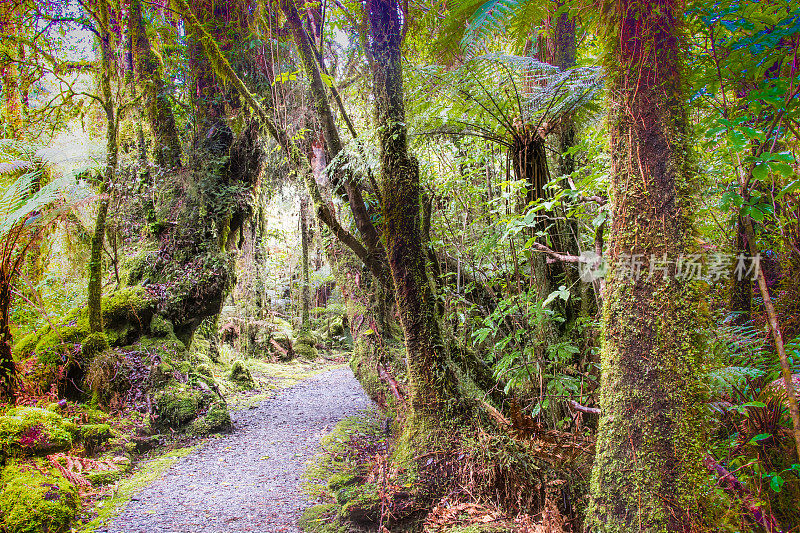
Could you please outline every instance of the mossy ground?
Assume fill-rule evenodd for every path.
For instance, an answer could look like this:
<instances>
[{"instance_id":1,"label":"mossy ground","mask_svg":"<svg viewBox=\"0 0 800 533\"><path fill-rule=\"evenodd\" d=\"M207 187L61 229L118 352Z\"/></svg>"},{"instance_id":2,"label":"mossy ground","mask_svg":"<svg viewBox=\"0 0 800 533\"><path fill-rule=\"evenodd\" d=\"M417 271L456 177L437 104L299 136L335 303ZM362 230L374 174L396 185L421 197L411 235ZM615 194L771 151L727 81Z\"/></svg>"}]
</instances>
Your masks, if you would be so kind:
<instances>
[{"instance_id":1,"label":"mossy ground","mask_svg":"<svg viewBox=\"0 0 800 533\"><path fill-rule=\"evenodd\" d=\"M70 524L78 511L80 502L77 488L58 471L42 460L31 460L23 462L13 462L4 468L0 477L0 530L10 533L57 533L69 530Z\"/></svg>"},{"instance_id":2,"label":"mossy ground","mask_svg":"<svg viewBox=\"0 0 800 533\"><path fill-rule=\"evenodd\" d=\"M359 531L361 526L352 520L354 514L362 518L377 518L373 515L380 506L379 491L375 476L376 464L373 460L376 455L385 454L388 449L388 437L383 428L384 419L378 410L373 409L356 416L348 418L338 423L332 432L322 440L321 446L324 451L311 463L305 474L306 480L305 489L309 496L321 503L306 510L300 522L305 531L317 533L332 533Z\"/></svg>"}]
</instances>

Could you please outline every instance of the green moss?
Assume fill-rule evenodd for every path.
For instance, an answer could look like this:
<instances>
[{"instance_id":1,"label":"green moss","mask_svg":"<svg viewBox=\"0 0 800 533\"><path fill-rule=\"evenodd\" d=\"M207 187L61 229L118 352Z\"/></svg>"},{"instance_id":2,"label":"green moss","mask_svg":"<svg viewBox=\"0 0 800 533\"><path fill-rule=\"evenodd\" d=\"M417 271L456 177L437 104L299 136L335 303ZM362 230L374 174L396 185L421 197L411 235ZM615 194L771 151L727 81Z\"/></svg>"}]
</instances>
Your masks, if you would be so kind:
<instances>
[{"instance_id":1,"label":"green moss","mask_svg":"<svg viewBox=\"0 0 800 533\"><path fill-rule=\"evenodd\" d=\"M90 482L93 487L98 487L111 484L120 479L124 475L124 471L120 470L98 470L92 471L83 474L86 479Z\"/></svg>"},{"instance_id":2,"label":"green moss","mask_svg":"<svg viewBox=\"0 0 800 533\"><path fill-rule=\"evenodd\" d=\"M197 373L208 378L213 378L213 370L208 366L210 365L202 363L204 364L199 364L196 368Z\"/></svg>"},{"instance_id":3,"label":"green moss","mask_svg":"<svg viewBox=\"0 0 800 533\"><path fill-rule=\"evenodd\" d=\"M88 322L83 320L79 320L74 323L69 325L59 327L55 330L49 327L44 329L44 333L39 338L34 349L40 363L47 365L60 365L66 363L73 354L75 346L89 334Z\"/></svg>"},{"instance_id":4,"label":"green moss","mask_svg":"<svg viewBox=\"0 0 800 533\"><path fill-rule=\"evenodd\" d=\"M337 493L337 501L341 506L339 513L340 517L359 522L375 523L379 520L381 505L381 500L378 489L374 484L363 484L355 486L344 488Z\"/></svg>"},{"instance_id":5,"label":"green moss","mask_svg":"<svg viewBox=\"0 0 800 533\"><path fill-rule=\"evenodd\" d=\"M299 527L304 531L308 533L348 533L349 529L347 525L341 522L337 517L338 507L336 504L319 504L306 509L303 513L298 522Z\"/></svg>"},{"instance_id":6,"label":"green moss","mask_svg":"<svg viewBox=\"0 0 800 533\"><path fill-rule=\"evenodd\" d=\"M351 472L338 472L333 474L329 480L327 485L329 490L335 492L345 487L358 483L360 477Z\"/></svg>"},{"instance_id":7,"label":"green moss","mask_svg":"<svg viewBox=\"0 0 800 533\"><path fill-rule=\"evenodd\" d=\"M231 430L231 420L229 411L226 405L221 401L214 401L211 405L205 415L194 420L191 426L191 432L199 436L204 436L212 433Z\"/></svg>"},{"instance_id":8,"label":"green moss","mask_svg":"<svg viewBox=\"0 0 800 533\"><path fill-rule=\"evenodd\" d=\"M229 380L231 381L241 388L246 389L252 389L255 387L255 383L249 370L242 362L238 360L234 362L228 375Z\"/></svg>"},{"instance_id":9,"label":"green moss","mask_svg":"<svg viewBox=\"0 0 800 533\"><path fill-rule=\"evenodd\" d=\"M78 430L75 424L66 420L57 413L44 409L33 407L10 408L0 419L0 453L4 456L19 456L40 453L49 453L70 447Z\"/></svg>"},{"instance_id":10,"label":"green moss","mask_svg":"<svg viewBox=\"0 0 800 533\"><path fill-rule=\"evenodd\" d=\"M150 323L150 330L153 335L165 337L174 337L174 326L170 321L155 313Z\"/></svg>"},{"instance_id":11,"label":"green moss","mask_svg":"<svg viewBox=\"0 0 800 533\"><path fill-rule=\"evenodd\" d=\"M26 335L15 344L13 348L13 352L15 355L17 360L23 360L30 356L34 351L39 339L38 333L34 331Z\"/></svg>"},{"instance_id":12,"label":"green moss","mask_svg":"<svg viewBox=\"0 0 800 533\"><path fill-rule=\"evenodd\" d=\"M42 465L37 469L30 465L13 464L4 468L0 483L0 530L9 533L55 533L67 531L78 510L80 502L77 489L58 472L45 466L47 474L41 473Z\"/></svg>"},{"instance_id":13,"label":"green moss","mask_svg":"<svg viewBox=\"0 0 800 533\"><path fill-rule=\"evenodd\" d=\"M81 353L85 361L86 360L91 359L95 355L104 351L109 348L109 340L105 333L97 332L89 335L82 340L81 345Z\"/></svg>"},{"instance_id":14,"label":"green moss","mask_svg":"<svg viewBox=\"0 0 800 533\"><path fill-rule=\"evenodd\" d=\"M97 447L109 440L113 434L111 426L107 424L88 424L86 425L80 426L79 430L81 439L83 442L86 450L91 456L97 448Z\"/></svg>"},{"instance_id":15,"label":"green moss","mask_svg":"<svg viewBox=\"0 0 800 533\"><path fill-rule=\"evenodd\" d=\"M106 326L112 326L120 322L129 322L142 324L145 319L149 322L152 311L153 301L144 288L140 286L133 286L120 289L109 294L102 299L102 309L104 322Z\"/></svg>"},{"instance_id":16,"label":"green moss","mask_svg":"<svg viewBox=\"0 0 800 533\"><path fill-rule=\"evenodd\" d=\"M311 360L318 358L318 353L316 347L312 345L304 344L294 344L294 352L296 356L302 359Z\"/></svg>"},{"instance_id":17,"label":"green moss","mask_svg":"<svg viewBox=\"0 0 800 533\"><path fill-rule=\"evenodd\" d=\"M197 416L198 411L210 403L211 395L204 391L193 389L181 384L171 387L156 394L155 401L161 422L172 427L180 426L188 422Z\"/></svg>"}]
</instances>

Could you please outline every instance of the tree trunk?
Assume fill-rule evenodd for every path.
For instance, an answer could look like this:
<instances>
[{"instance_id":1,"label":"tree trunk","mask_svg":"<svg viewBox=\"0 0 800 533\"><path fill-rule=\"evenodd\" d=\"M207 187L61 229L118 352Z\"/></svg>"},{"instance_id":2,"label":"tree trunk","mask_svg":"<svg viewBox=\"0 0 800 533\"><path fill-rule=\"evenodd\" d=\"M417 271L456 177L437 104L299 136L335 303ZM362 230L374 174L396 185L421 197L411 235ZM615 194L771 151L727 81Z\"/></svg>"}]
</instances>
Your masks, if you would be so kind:
<instances>
[{"instance_id":1,"label":"tree trunk","mask_svg":"<svg viewBox=\"0 0 800 533\"><path fill-rule=\"evenodd\" d=\"M0 63L0 78L2 82L4 101L4 121L8 130L2 134L7 137L19 139L22 132L22 110L23 106L21 98L19 70L16 62L16 58L8 56L6 51L5 57ZM0 6L0 33L16 38L18 32L18 14L15 12L13 2L2 2Z\"/></svg>"},{"instance_id":2,"label":"tree trunk","mask_svg":"<svg viewBox=\"0 0 800 533\"><path fill-rule=\"evenodd\" d=\"M454 400L457 396L455 379L448 367L448 356L435 313L435 298L426 274L426 259L421 239L419 164L408 153L403 97L401 51L403 15L398 0L368 0L367 7L371 30L370 48L374 59L373 72L380 145L383 228L387 256L394 283L396 302L405 336L413 419L417 427L437 428L446 417L456 417Z\"/></svg>"},{"instance_id":3,"label":"tree trunk","mask_svg":"<svg viewBox=\"0 0 800 533\"><path fill-rule=\"evenodd\" d=\"M694 177L684 87L682 9L679 4L665 0L655 3L632 0L615 0L605 21L610 108L608 125L611 137L613 221L609 245L611 265L606 283L603 322L601 409L591 487L590 521L598 531L688 531L706 477L702 469L704 442L702 426L703 388L699 379L698 291L693 282L675 277L675 261L692 251ZM647 270L649 258L660 264L662 256L672 263L669 273ZM631 258L641 257L645 265L641 276L631 275Z\"/></svg>"},{"instance_id":4,"label":"tree trunk","mask_svg":"<svg viewBox=\"0 0 800 533\"><path fill-rule=\"evenodd\" d=\"M752 278L745 276L740 276L735 274L731 276L731 284L729 309L732 313L736 313L734 319L734 323L741 325L748 323L751 318L752 306L753 284ZM737 255L749 253L749 249L744 222L741 216L736 216L735 232L734 253Z\"/></svg>"},{"instance_id":5,"label":"tree trunk","mask_svg":"<svg viewBox=\"0 0 800 533\"><path fill-rule=\"evenodd\" d=\"M172 168L180 166L181 147L175 120L167 94L167 89L163 77L163 65L152 48L146 32L146 25L142 15L141 0L130 0L130 30L131 34L134 64L137 76L144 92L144 102L148 119L155 142L154 156L156 164L164 168Z\"/></svg>"},{"instance_id":6,"label":"tree trunk","mask_svg":"<svg viewBox=\"0 0 800 533\"><path fill-rule=\"evenodd\" d=\"M10 318L9 314L12 296L11 289L11 279L13 272L7 272L4 268L0 272L0 402L10 402L13 406L17 387L17 375L11 347L11 343L12 337L10 329Z\"/></svg>"},{"instance_id":7,"label":"tree trunk","mask_svg":"<svg viewBox=\"0 0 800 533\"><path fill-rule=\"evenodd\" d=\"M113 58L112 34L109 30L109 7L106 0L102 0L98 3L101 25L100 29L101 69L101 77L100 84L107 125L106 140L106 163L100 186L101 199L99 203L94 232L91 242L91 252L89 266L88 295L88 315L89 325L91 333L103 331L101 302L102 296L102 254L104 245L105 227L109 203L106 194L116 172L117 160L117 139L115 107L111 86L111 80L114 70L112 62Z\"/></svg>"},{"instance_id":8,"label":"tree trunk","mask_svg":"<svg viewBox=\"0 0 800 533\"><path fill-rule=\"evenodd\" d=\"M310 329L310 315L309 311L310 303L310 292L309 288L310 282L309 270L308 241L308 234L309 230L307 216L307 198L301 195L300 208L300 222L301 236L302 258L302 288L301 292L302 310L302 322L301 329L306 330Z\"/></svg>"}]
</instances>

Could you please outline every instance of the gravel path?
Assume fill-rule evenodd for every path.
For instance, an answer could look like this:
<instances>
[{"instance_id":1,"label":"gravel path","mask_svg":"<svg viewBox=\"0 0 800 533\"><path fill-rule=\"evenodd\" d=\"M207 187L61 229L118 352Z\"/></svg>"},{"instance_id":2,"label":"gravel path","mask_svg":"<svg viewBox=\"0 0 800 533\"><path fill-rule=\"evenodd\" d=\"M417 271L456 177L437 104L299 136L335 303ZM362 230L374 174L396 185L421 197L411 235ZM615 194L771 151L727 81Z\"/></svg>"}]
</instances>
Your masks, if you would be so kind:
<instances>
[{"instance_id":1,"label":"gravel path","mask_svg":"<svg viewBox=\"0 0 800 533\"><path fill-rule=\"evenodd\" d=\"M232 433L210 440L199 449L178 462L157 481L134 496L125 509L104 532L111 533L213 533L227 532L300 533L296 520L310 503L301 490L301 476L305 469L305 461L315 454L321 438L331 431L338 421L372 405L349 368L343 367L323 373L284 390L254 408L233 413L234 429Z\"/></svg>"}]
</instances>

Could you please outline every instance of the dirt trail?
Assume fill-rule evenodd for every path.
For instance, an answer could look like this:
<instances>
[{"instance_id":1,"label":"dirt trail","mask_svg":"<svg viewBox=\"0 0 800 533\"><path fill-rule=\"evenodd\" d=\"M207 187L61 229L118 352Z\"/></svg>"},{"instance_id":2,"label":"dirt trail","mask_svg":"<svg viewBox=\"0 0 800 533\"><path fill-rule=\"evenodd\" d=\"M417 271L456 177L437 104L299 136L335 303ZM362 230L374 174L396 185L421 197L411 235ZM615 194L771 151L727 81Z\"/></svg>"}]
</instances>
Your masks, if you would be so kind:
<instances>
[{"instance_id":1,"label":"dirt trail","mask_svg":"<svg viewBox=\"0 0 800 533\"><path fill-rule=\"evenodd\" d=\"M170 468L160 479L134 496L122 513L108 527L98 530L110 533L215 533L228 532L299 533L297 521L303 509L311 504L300 489L306 460L316 453L321 438L331 431L338 421L372 405L348 367L343 367L325 372L282 391L254 408L233 413L234 428L231 433L209 441Z\"/></svg>"}]
</instances>

